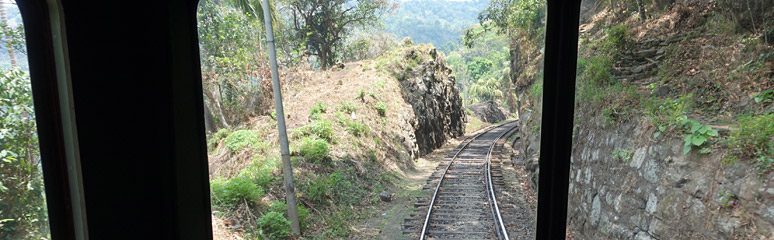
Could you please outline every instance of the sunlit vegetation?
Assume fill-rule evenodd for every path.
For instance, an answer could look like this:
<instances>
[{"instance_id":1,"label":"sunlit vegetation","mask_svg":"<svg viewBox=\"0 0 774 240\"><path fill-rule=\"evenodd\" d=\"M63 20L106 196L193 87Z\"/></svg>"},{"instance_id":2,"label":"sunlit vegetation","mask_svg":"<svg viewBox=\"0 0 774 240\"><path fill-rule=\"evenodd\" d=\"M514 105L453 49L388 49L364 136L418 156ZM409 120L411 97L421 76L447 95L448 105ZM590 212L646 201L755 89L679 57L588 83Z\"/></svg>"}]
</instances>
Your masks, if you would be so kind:
<instances>
[{"instance_id":1,"label":"sunlit vegetation","mask_svg":"<svg viewBox=\"0 0 774 240\"><path fill-rule=\"evenodd\" d=\"M440 50L447 54L456 49L461 39L460 33L471 25L476 23L478 14L488 5L488 1L445 1L441 3L433 0L416 0L414 1L401 1L399 7L391 14L384 18L385 30L389 33L393 34L399 39L409 37L417 43L430 43Z\"/></svg>"},{"instance_id":2,"label":"sunlit vegetation","mask_svg":"<svg viewBox=\"0 0 774 240\"><path fill-rule=\"evenodd\" d=\"M511 92L512 88L511 80L509 76L510 70L509 65L508 42L508 38L493 31L485 32L484 28L479 25L474 25L467 31L476 31L481 32L476 41L468 46L460 45L456 45L457 48L448 55L447 62L452 68L466 104L470 104L492 100L500 102L501 104L506 102L507 92Z\"/></svg>"},{"instance_id":3,"label":"sunlit vegetation","mask_svg":"<svg viewBox=\"0 0 774 240\"><path fill-rule=\"evenodd\" d=\"M40 162L41 162L37 133L37 128L30 77L27 71L26 48L24 36L24 28L17 8L2 4L0 9L3 20L0 24L0 40L2 40L2 50L0 69L0 239L49 239L49 224ZM16 23L11 25L9 19Z\"/></svg>"}]
</instances>

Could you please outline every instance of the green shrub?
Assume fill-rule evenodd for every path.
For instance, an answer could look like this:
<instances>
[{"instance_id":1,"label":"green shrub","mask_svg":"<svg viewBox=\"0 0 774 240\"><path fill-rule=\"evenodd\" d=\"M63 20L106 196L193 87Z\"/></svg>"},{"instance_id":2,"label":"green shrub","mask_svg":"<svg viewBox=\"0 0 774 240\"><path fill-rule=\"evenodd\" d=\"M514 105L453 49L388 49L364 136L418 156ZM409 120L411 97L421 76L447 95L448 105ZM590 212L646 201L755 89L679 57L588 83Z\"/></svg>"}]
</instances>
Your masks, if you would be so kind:
<instances>
[{"instance_id":1,"label":"green shrub","mask_svg":"<svg viewBox=\"0 0 774 240\"><path fill-rule=\"evenodd\" d=\"M637 100L639 95L636 86L630 86L627 84L617 81L609 71L613 65L612 57L604 56L605 57L578 58L578 69L577 94L579 102L586 102L596 104L611 102L621 102L625 99Z\"/></svg>"},{"instance_id":2,"label":"green shrub","mask_svg":"<svg viewBox=\"0 0 774 240\"><path fill-rule=\"evenodd\" d=\"M366 124L354 121L347 121L346 126L347 124L346 131L355 136L359 136L366 135L370 134L370 128Z\"/></svg>"},{"instance_id":3,"label":"green shrub","mask_svg":"<svg viewBox=\"0 0 774 240\"><path fill-rule=\"evenodd\" d=\"M663 132L670 131L684 125L684 121L687 120L686 114L691 107L692 99L692 95L691 94L675 99L668 98L664 99L658 99L652 98L642 102L646 116L650 119L652 124L658 128L658 131L654 134L654 138L657 138Z\"/></svg>"},{"instance_id":4,"label":"green shrub","mask_svg":"<svg viewBox=\"0 0 774 240\"><path fill-rule=\"evenodd\" d=\"M309 201L319 204L327 204L328 200L332 200L336 203L355 203L357 196L348 193L352 186L351 182L344 179L344 175L341 171L337 171L327 176L319 176L315 178L310 178L305 184L305 196L311 200Z\"/></svg>"},{"instance_id":5,"label":"green shrub","mask_svg":"<svg viewBox=\"0 0 774 240\"><path fill-rule=\"evenodd\" d=\"M42 175L39 161L36 156L40 156L36 121L29 75L20 69L0 69L0 239L47 239L49 226ZM23 41L23 35L10 34L4 36L9 42L13 38ZM21 33L16 31L22 29L20 24L16 30L8 29L9 33Z\"/></svg>"},{"instance_id":6,"label":"green shrub","mask_svg":"<svg viewBox=\"0 0 774 240\"><path fill-rule=\"evenodd\" d=\"M224 179L215 179L211 181L211 194L213 202L217 205L231 208L242 202L246 202L250 204L255 203L262 197L263 191L260 187L250 180L242 177L238 177L227 181Z\"/></svg>"},{"instance_id":7,"label":"green shrub","mask_svg":"<svg viewBox=\"0 0 774 240\"><path fill-rule=\"evenodd\" d=\"M313 105L310 109L310 118L314 120L319 120L322 114L323 113L327 112L327 105L322 102L318 102L317 104Z\"/></svg>"},{"instance_id":8,"label":"green shrub","mask_svg":"<svg viewBox=\"0 0 774 240\"><path fill-rule=\"evenodd\" d=\"M300 226L302 231L308 226L309 220L308 222L308 217L310 213L310 211L305 207L303 205L297 204L298 215L299 219ZM283 216L287 218L287 204L283 201L275 201L277 202L273 202L270 206L269 211L274 212L278 212L283 214Z\"/></svg>"},{"instance_id":9,"label":"green shrub","mask_svg":"<svg viewBox=\"0 0 774 240\"><path fill-rule=\"evenodd\" d=\"M381 102L377 102L375 108L380 116L385 116L387 108L386 104L385 103L380 101Z\"/></svg>"},{"instance_id":10,"label":"green shrub","mask_svg":"<svg viewBox=\"0 0 774 240\"><path fill-rule=\"evenodd\" d=\"M609 85L614 82L613 76L609 71L613 64L612 58L606 56L604 57L593 57L587 60L582 76L596 87L600 87L604 86Z\"/></svg>"},{"instance_id":11,"label":"green shrub","mask_svg":"<svg viewBox=\"0 0 774 240\"><path fill-rule=\"evenodd\" d=\"M274 182L278 180L278 177L274 176L274 170L279 168L279 159L275 156L272 157L266 156L263 161L253 160L253 164L246 168L240 171L238 177L243 178L250 179L263 189L268 189ZM260 155L255 155L255 157L262 156Z\"/></svg>"},{"instance_id":12,"label":"green shrub","mask_svg":"<svg viewBox=\"0 0 774 240\"><path fill-rule=\"evenodd\" d=\"M334 133L332 128L333 124L329 121L325 120L317 120L310 124L293 130L294 133L299 137L306 137L311 136L323 139L329 142L333 142Z\"/></svg>"},{"instance_id":13,"label":"green shrub","mask_svg":"<svg viewBox=\"0 0 774 240\"><path fill-rule=\"evenodd\" d=\"M609 28L605 31L607 35L607 39L603 44L603 48L612 52L614 52L618 49L623 48L627 42L627 39L629 35L629 30L627 25L624 24L615 26Z\"/></svg>"},{"instance_id":14,"label":"green shrub","mask_svg":"<svg viewBox=\"0 0 774 240\"><path fill-rule=\"evenodd\" d=\"M713 137L718 137L718 132L717 130L693 120L685 119L682 123L686 130L687 134L684 138L684 146L683 153L686 154L690 151L693 146L700 147L699 152L703 154L710 153L711 149L708 147L702 145Z\"/></svg>"},{"instance_id":15,"label":"green shrub","mask_svg":"<svg viewBox=\"0 0 774 240\"><path fill-rule=\"evenodd\" d=\"M774 163L774 113L754 116L743 116L738 119L738 128L732 131L728 141L734 155L740 158L753 158L755 166L760 174L763 174L774 169L773 161Z\"/></svg>"},{"instance_id":16,"label":"green shrub","mask_svg":"<svg viewBox=\"0 0 774 240\"><path fill-rule=\"evenodd\" d=\"M268 212L260 217L257 221L258 228L259 228L262 234L270 239L288 239L291 234L290 225L290 221L285 218L282 213L278 212Z\"/></svg>"},{"instance_id":17,"label":"green shrub","mask_svg":"<svg viewBox=\"0 0 774 240\"><path fill-rule=\"evenodd\" d=\"M339 106L336 107L336 110L340 112L347 113L352 113L356 111L357 110L357 106L349 102L343 101L341 101Z\"/></svg>"},{"instance_id":18,"label":"green shrub","mask_svg":"<svg viewBox=\"0 0 774 240\"><path fill-rule=\"evenodd\" d=\"M304 193L305 197L309 198L311 202L319 204L324 204L325 200L329 198L330 190L328 185L328 181L324 177L320 176L312 180L310 179L305 185L305 189Z\"/></svg>"},{"instance_id":19,"label":"green shrub","mask_svg":"<svg viewBox=\"0 0 774 240\"><path fill-rule=\"evenodd\" d=\"M232 152L236 152L240 150L245 147L251 147L260 141L259 140L258 136L249 130L239 130L235 131L228 135L224 141L226 148Z\"/></svg>"},{"instance_id":20,"label":"green shrub","mask_svg":"<svg viewBox=\"0 0 774 240\"><path fill-rule=\"evenodd\" d=\"M308 138L304 138L298 148L298 152L300 156L304 157L307 162L319 164L330 164L330 158L328 157L329 151L329 147L327 142L321 139L306 137Z\"/></svg>"},{"instance_id":21,"label":"green shrub","mask_svg":"<svg viewBox=\"0 0 774 240\"><path fill-rule=\"evenodd\" d=\"M209 140L208 141L208 149L212 149L216 147L219 141L227 137L231 134L231 130L226 128L224 128L220 129L211 135Z\"/></svg>"}]
</instances>

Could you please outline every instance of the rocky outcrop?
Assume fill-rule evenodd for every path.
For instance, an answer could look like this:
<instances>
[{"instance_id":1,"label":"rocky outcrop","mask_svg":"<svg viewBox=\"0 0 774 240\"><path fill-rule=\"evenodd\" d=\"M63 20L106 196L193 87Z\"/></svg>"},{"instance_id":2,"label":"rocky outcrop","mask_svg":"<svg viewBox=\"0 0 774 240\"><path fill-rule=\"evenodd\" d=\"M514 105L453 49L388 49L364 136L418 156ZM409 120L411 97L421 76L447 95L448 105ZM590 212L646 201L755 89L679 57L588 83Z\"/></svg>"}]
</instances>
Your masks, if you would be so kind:
<instances>
[{"instance_id":1,"label":"rocky outcrop","mask_svg":"<svg viewBox=\"0 0 774 240\"><path fill-rule=\"evenodd\" d=\"M446 65L445 56L430 45L408 46L400 50L398 57L401 63L395 67L399 68L398 74L394 74L402 86L402 97L413 109L415 118L409 123L413 128L419 155L423 156L442 146L449 139L464 135L466 118L462 104L462 100L457 86L454 77L450 75L452 70Z\"/></svg>"},{"instance_id":2,"label":"rocky outcrop","mask_svg":"<svg viewBox=\"0 0 774 240\"><path fill-rule=\"evenodd\" d=\"M472 112L475 117L484 122L492 123L496 123L507 119L506 114L499 108L495 102L490 100L483 103L473 104L466 107Z\"/></svg>"}]
</instances>

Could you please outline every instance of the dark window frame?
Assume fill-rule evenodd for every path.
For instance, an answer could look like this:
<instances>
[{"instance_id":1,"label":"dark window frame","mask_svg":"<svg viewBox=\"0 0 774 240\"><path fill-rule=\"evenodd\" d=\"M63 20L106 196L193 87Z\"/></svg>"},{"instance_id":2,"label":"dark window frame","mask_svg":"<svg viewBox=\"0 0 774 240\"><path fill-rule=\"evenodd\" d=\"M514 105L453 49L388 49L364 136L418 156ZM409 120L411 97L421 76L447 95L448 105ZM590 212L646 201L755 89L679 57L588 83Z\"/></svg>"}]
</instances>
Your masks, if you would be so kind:
<instances>
[{"instance_id":1,"label":"dark window frame","mask_svg":"<svg viewBox=\"0 0 774 240\"><path fill-rule=\"evenodd\" d=\"M564 1L547 0L547 16L544 77L544 98L540 162L541 174L538 201L537 239L560 239L565 237L572 128L574 111L575 69L577 58L578 20L581 0ZM28 55L38 130L52 239L75 239L72 206L68 184L67 165L57 89L57 77L49 8L46 0L23 0L18 2L25 26ZM189 239L210 239L209 230L198 231L198 236L188 229L192 226L211 226L209 213L205 215L201 208L203 201L186 201L184 197L191 194L200 197L206 193L208 205L209 188L207 176L202 176L201 170L207 166L206 148L202 148L205 140L203 118L174 127L171 133L174 137L192 139L173 143L176 148L169 151L198 159L195 167L188 167L181 162L172 162L177 185L172 203L177 204L175 226L170 226L166 236ZM197 0L170 0L165 4L157 4L168 9L182 8L179 10L168 10L168 24L175 27L168 28L169 39L175 43L169 51L186 57L190 61L178 61L169 66L172 73L168 83L177 88L170 96L174 109L183 109L173 113L176 120L193 115L203 116L201 78L199 64L198 41L193 33L197 32L196 11ZM191 182L198 182L207 186L184 186ZM89 231L108 232L112 229L89 229ZM123 4L118 2L98 2L102 4ZM184 131L191 128L200 130L193 133ZM193 108L189 106L192 101L199 104ZM186 152L189 147L196 150ZM61 3L68 0L57 0ZM129 23L133 20L123 20Z\"/></svg>"}]
</instances>

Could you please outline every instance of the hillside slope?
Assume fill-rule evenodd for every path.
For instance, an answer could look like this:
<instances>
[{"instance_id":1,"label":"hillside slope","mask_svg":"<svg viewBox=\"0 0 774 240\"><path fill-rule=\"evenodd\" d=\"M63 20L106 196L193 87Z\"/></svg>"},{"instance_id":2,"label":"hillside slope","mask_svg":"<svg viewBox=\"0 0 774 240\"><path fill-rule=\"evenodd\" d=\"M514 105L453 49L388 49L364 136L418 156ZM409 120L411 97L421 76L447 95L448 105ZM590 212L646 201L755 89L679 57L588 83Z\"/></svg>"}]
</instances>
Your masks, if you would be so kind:
<instances>
[{"instance_id":1,"label":"hillside slope","mask_svg":"<svg viewBox=\"0 0 774 240\"><path fill-rule=\"evenodd\" d=\"M375 60L342 64L323 72L295 70L281 72L284 85L283 98L289 132L296 187L303 209L302 223L306 230L303 236L321 236L325 238L343 238L352 230L348 226L360 216L368 215L361 206L378 203L380 193L391 188L404 171L414 168L415 159L431 152L449 140L464 134L466 119L457 87L442 54L429 45L415 45L407 42ZM259 234L269 237L271 230L267 222L279 221L265 218L275 211L282 216L284 194L280 179L277 136L273 116L259 116L234 129L222 129L209 138L212 202L216 211L216 230L226 237L229 231L251 236ZM306 218L320 219L304 223Z\"/></svg>"}]
</instances>

